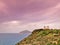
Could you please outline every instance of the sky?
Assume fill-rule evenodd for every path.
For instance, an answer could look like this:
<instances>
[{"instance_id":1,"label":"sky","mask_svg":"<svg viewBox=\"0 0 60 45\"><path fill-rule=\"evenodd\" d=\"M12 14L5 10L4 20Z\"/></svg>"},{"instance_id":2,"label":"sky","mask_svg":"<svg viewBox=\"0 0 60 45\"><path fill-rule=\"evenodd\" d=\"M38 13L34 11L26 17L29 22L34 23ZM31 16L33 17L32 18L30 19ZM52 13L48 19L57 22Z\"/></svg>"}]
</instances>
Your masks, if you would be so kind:
<instances>
[{"instance_id":1,"label":"sky","mask_svg":"<svg viewBox=\"0 0 60 45\"><path fill-rule=\"evenodd\" d=\"M56 29L54 28L59 29L60 27L60 0L0 0L0 33L18 33L25 30L34 31L32 30L36 29L40 28L39 29L44 27L42 26L50 26L50 28Z\"/></svg>"}]
</instances>

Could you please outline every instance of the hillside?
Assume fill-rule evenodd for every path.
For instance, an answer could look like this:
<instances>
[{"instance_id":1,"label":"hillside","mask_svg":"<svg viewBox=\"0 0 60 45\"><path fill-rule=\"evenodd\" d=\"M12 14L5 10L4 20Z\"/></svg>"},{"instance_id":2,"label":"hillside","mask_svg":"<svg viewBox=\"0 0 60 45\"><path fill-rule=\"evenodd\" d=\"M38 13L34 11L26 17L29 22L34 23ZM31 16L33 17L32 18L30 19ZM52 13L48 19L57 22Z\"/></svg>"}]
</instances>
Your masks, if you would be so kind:
<instances>
[{"instance_id":1,"label":"hillside","mask_svg":"<svg viewBox=\"0 0 60 45\"><path fill-rule=\"evenodd\" d=\"M22 31L21 30L20 34L31 33L30 31L26 30Z\"/></svg>"},{"instance_id":2,"label":"hillside","mask_svg":"<svg viewBox=\"0 0 60 45\"><path fill-rule=\"evenodd\" d=\"M16 44L17 45L60 45L60 29L35 29L32 33L31 35L30 35L26 38Z\"/></svg>"}]
</instances>

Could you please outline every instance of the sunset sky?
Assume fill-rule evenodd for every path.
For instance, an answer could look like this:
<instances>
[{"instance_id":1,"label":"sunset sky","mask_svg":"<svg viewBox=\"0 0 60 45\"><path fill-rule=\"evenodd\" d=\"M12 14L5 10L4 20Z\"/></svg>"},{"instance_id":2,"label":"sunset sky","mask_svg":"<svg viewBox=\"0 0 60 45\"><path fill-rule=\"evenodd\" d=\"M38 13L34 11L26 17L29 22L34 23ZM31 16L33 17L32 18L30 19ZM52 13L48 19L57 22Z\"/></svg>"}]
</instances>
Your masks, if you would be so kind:
<instances>
[{"instance_id":1,"label":"sunset sky","mask_svg":"<svg viewBox=\"0 0 60 45\"><path fill-rule=\"evenodd\" d=\"M60 28L60 0L0 0L0 33L18 33L25 30L33 31L35 29L39 28L43 28L43 26L47 25L51 27L49 28Z\"/></svg>"}]
</instances>

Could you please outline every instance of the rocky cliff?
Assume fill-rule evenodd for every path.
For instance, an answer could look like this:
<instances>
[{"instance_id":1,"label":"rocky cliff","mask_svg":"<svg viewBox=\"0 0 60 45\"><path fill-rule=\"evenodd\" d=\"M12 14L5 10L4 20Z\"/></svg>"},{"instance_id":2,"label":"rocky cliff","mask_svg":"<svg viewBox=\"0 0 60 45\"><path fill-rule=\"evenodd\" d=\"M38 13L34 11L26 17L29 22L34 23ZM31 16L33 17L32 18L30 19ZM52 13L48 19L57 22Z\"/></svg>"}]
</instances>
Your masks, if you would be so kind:
<instances>
[{"instance_id":1,"label":"rocky cliff","mask_svg":"<svg viewBox=\"0 0 60 45\"><path fill-rule=\"evenodd\" d=\"M35 29L32 33L32 34L22 40L15 45L60 45L60 29Z\"/></svg>"}]
</instances>

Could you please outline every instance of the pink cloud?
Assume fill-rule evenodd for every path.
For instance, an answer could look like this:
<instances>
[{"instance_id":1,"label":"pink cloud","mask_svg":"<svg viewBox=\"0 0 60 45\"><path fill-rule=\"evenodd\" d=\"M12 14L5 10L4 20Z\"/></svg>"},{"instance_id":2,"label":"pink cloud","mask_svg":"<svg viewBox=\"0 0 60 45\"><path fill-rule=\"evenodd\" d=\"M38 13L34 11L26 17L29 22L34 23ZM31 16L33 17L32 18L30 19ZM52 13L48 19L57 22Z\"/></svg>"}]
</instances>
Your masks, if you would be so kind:
<instances>
[{"instance_id":1,"label":"pink cloud","mask_svg":"<svg viewBox=\"0 0 60 45\"><path fill-rule=\"evenodd\" d=\"M11 33L18 32L19 32L23 30L30 30L31 31L35 29L36 28L40 28L44 26L45 25L49 25L51 27L55 28L56 25L56 28L60 28L60 0L1 0L0 7L0 13L3 12L5 12L5 13L0 14L0 26L1 24L0 29L1 29L0 32L11 32L9 33L13 32ZM8 15L5 16L5 14L7 10L8 14ZM7 7L8 7L8 8L7 9Z\"/></svg>"},{"instance_id":2,"label":"pink cloud","mask_svg":"<svg viewBox=\"0 0 60 45\"><path fill-rule=\"evenodd\" d=\"M8 6L2 1L0 1L0 12L7 13L8 11L7 10Z\"/></svg>"}]
</instances>

